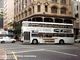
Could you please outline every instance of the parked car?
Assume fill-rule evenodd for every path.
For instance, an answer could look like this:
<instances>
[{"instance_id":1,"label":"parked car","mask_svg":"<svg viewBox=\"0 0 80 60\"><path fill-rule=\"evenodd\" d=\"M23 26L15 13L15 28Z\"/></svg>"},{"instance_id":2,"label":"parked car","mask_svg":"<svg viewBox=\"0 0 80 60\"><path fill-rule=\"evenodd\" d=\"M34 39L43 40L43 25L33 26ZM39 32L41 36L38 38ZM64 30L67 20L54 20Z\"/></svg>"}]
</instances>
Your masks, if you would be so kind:
<instances>
[{"instance_id":1,"label":"parked car","mask_svg":"<svg viewBox=\"0 0 80 60\"><path fill-rule=\"evenodd\" d=\"M0 42L3 43L8 42L15 43L17 41L15 39L8 37L0 37Z\"/></svg>"},{"instance_id":2,"label":"parked car","mask_svg":"<svg viewBox=\"0 0 80 60\"><path fill-rule=\"evenodd\" d=\"M75 42L76 43L80 43L80 39L76 39Z\"/></svg>"}]
</instances>

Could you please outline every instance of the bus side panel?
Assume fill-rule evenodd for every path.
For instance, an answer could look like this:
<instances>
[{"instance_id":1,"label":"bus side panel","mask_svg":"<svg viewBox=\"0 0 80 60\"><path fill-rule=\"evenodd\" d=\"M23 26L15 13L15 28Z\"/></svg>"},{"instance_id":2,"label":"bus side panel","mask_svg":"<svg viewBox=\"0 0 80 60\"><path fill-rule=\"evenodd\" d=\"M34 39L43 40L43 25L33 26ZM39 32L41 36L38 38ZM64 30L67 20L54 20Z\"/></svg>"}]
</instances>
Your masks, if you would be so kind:
<instances>
[{"instance_id":1,"label":"bus side panel","mask_svg":"<svg viewBox=\"0 0 80 60\"><path fill-rule=\"evenodd\" d=\"M74 43L74 38L72 37L66 37L65 39L65 43Z\"/></svg>"},{"instance_id":2,"label":"bus side panel","mask_svg":"<svg viewBox=\"0 0 80 60\"><path fill-rule=\"evenodd\" d=\"M74 43L74 37L54 37L55 41L55 43L59 43L60 40L64 40L64 43Z\"/></svg>"},{"instance_id":3,"label":"bus side panel","mask_svg":"<svg viewBox=\"0 0 80 60\"><path fill-rule=\"evenodd\" d=\"M31 38L30 42L31 44L33 39L37 39L39 43L44 43L44 40L42 38L38 37L31 37Z\"/></svg>"}]
</instances>

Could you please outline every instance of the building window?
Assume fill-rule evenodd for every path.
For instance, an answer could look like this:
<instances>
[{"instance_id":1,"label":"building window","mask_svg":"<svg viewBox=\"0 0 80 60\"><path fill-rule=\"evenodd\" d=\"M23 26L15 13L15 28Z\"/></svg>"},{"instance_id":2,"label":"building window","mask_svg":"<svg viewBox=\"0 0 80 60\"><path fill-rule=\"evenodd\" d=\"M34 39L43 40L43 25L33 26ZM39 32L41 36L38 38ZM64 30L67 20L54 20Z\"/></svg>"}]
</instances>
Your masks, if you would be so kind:
<instances>
[{"instance_id":1,"label":"building window","mask_svg":"<svg viewBox=\"0 0 80 60\"><path fill-rule=\"evenodd\" d=\"M17 20L21 19L21 18L18 14L17 19Z\"/></svg>"},{"instance_id":2,"label":"building window","mask_svg":"<svg viewBox=\"0 0 80 60\"><path fill-rule=\"evenodd\" d=\"M66 14L66 8L64 7L62 8L61 9L61 14Z\"/></svg>"},{"instance_id":3,"label":"building window","mask_svg":"<svg viewBox=\"0 0 80 60\"><path fill-rule=\"evenodd\" d=\"M21 6L19 2L19 9L18 7L19 11L18 12L22 11L21 10Z\"/></svg>"},{"instance_id":4,"label":"building window","mask_svg":"<svg viewBox=\"0 0 80 60\"><path fill-rule=\"evenodd\" d=\"M34 12L34 5L33 7L33 14Z\"/></svg>"},{"instance_id":5,"label":"building window","mask_svg":"<svg viewBox=\"0 0 80 60\"><path fill-rule=\"evenodd\" d=\"M48 7L49 6L45 5L45 12L48 12Z\"/></svg>"},{"instance_id":6,"label":"building window","mask_svg":"<svg viewBox=\"0 0 80 60\"><path fill-rule=\"evenodd\" d=\"M25 4L27 7L27 0L25 0Z\"/></svg>"},{"instance_id":7,"label":"building window","mask_svg":"<svg viewBox=\"0 0 80 60\"><path fill-rule=\"evenodd\" d=\"M57 0L52 0L53 3L57 3Z\"/></svg>"},{"instance_id":8,"label":"building window","mask_svg":"<svg viewBox=\"0 0 80 60\"><path fill-rule=\"evenodd\" d=\"M21 16L22 14L22 18L24 18L24 13L22 12Z\"/></svg>"},{"instance_id":9,"label":"building window","mask_svg":"<svg viewBox=\"0 0 80 60\"><path fill-rule=\"evenodd\" d=\"M77 6L77 12L78 10L78 4Z\"/></svg>"},{"instance_id":10,"label":"building window","mask_svg":"<svg viewBox=\"0 0 80 60\"><path fill-rule=\"evenodd\" d=\"M38 10L36 11L40 12L41 10L41 6L39 5L37 6Z\"/></svg>"},{"instance_id":11,"label":"building window","mask_svg":"<svg viewBox=\"0 0 80 60\"><path fill-rule=\"evenodd\" d=\"M20 18L21 20L22 16L20 13Z\"/></svg>"},{"instance_id":12,"label":"building window","mask_svg":"<svg viewBox=\"0 0 80 60\"><path fill-rule=\"evenodd\" d=\"M30 7L29 9L29 15L33 14L32 13L32 11Z\"/></svg>"},{"instance_id":13,"label":"building window","mask_svg":"<svg viewBox=\"0 0 80 60\"><path fill-rule=\"evenodd\" d=\"M61 0L61 4L66 4L66 0Z\"/></svg>"},{"instance_id":14,"label":"building window","mask_svg":"<svg viewBox=\"0 0 80 60\"><path fill-rule=\"evenodd\" d=\"M25 11L25 18L27 15L27 11Z\"/></svg>"},{"instance_id":15,"label":"building window","mask_svg":"<svg viewBox=\"0 0 80 60\"><path fill-rule=\"evenodd\" d=\"M79 14L77 12L75 15L76 18L79 18Z\"/></svg>"},{"instance_id":16,"label":"building window","mask_svg":"<svg viewBox=\"0 0 80 60\"><path fill-rule=\"evenodd\" d=\"M24 0L22 2L22 9L24 9Z\"/></svg>"},{"instance_id":17,"label":"building window","mask_svg":"<svg viewBox=\"0 0 80 60\"><path fill-rule=\"evenodd\" d=\"M52 7L51 8L51 13L57 13L57 9L59 9L55 6L54 6Z\"/></svg>"}]
</instances>

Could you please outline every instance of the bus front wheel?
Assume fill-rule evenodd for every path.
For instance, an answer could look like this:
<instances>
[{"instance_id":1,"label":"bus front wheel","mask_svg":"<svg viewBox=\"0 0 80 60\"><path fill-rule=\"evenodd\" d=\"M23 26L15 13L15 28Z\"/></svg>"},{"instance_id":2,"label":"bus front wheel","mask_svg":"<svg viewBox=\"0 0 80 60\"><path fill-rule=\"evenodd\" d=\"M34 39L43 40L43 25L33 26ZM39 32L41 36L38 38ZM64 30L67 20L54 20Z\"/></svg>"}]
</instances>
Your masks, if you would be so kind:
<instances>
[{"instance_id":1,"label":"bus front wheel","mask_svg":"<svg viewBox=\"0 0 80 60\"><path fill-rule=\"evenodd\" d=\"M1 43L5 43L5 41L1 41Z\"/></svg>"},{"instance_id":2,"label":"bus front wheel","mask_svg":"<svg viewBox=\"0 0 80 60\"><path fill-rule=\"evenodd\" d=\"M64 44L64 40L60 40L59 43L60 44Z\"/></svg>"},{"instance_id":3,"label":"bus front wheel","mask_svg":"<svg viewBox=\"0 0 80 60\"><path fill-rule=\"evenodd\" d=\"M32 44L38 44L38 40L37 39L33 39Z\"/></svg>"}]
</instances>

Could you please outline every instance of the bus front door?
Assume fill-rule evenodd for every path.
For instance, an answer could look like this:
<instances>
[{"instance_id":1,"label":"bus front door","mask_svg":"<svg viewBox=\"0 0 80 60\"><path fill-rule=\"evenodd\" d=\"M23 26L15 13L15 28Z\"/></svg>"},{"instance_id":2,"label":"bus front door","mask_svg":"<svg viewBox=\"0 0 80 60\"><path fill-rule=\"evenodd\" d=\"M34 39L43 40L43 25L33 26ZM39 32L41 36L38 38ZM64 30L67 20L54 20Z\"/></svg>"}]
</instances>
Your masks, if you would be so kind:
<instances>
[{"instance_id":1,"label":"bus front door","mask_svg":"<svg viewBox=\"0 0 80 60\"><path fill-rule=\"evenodd\" d=\"M24 32L24 42L29 43L30 41L30 32Z\"/></svg>"}]
</instances>

